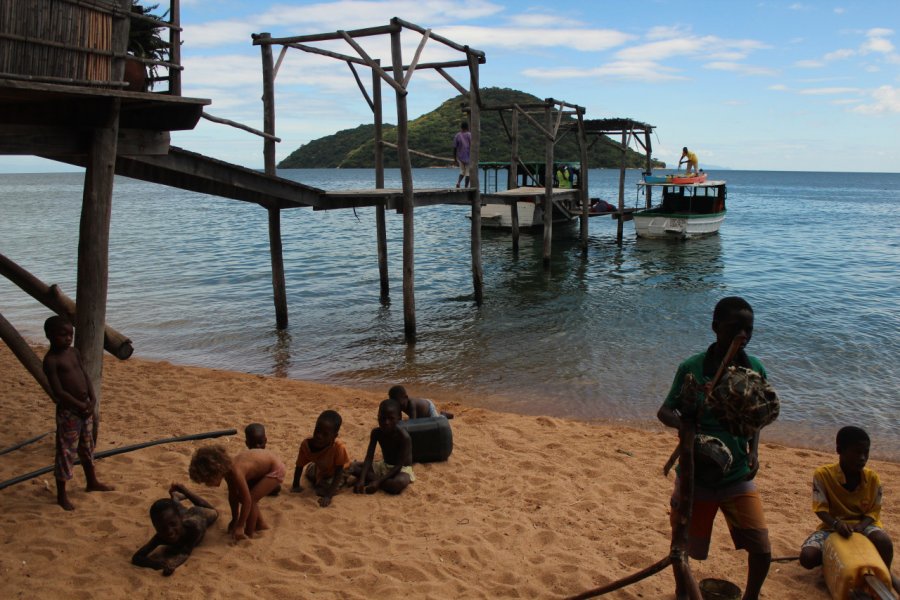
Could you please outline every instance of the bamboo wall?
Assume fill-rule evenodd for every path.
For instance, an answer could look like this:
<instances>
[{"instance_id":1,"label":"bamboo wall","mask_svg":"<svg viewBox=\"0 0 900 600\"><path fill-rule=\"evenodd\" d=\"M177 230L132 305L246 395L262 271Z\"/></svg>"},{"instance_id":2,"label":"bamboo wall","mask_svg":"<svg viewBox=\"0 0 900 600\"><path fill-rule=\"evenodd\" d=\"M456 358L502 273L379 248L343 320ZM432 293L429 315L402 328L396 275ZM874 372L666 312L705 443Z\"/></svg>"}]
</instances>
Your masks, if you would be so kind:
<instances>
[{"instance_id":1,"label":"bamboo wall","mask_svg":"<svg viewBox=\"0 0 900 600\"><path fill-rule=\"evenodd\" d=\"M113 13L119 2L115 0L0 0L0 78L5 74L48 80L70 80L74 82L106 82L111 80L113 24Z\"/></svg>"}]
</instances>

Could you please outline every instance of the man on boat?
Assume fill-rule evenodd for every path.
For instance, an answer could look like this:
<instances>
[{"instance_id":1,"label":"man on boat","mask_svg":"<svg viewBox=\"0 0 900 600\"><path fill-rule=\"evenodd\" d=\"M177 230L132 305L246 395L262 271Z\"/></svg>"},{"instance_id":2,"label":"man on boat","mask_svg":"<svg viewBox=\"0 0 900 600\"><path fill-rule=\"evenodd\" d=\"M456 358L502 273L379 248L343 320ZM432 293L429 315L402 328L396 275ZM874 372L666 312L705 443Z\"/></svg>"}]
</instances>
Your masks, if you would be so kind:
<instances>
[{"instance_id":1,"label":"man on boat","mask_svg":"<svg viewBox=\"0 0 900 600\"><path fill-rule=\"evenodd\" d=\"M699 172L697 155L693 152L689 151L687 147L683 147L681 159L679 162L679 169L681 164L686 162L686 173L690 174L692 171L695 175Z\"/></svg>"}]
</instances>

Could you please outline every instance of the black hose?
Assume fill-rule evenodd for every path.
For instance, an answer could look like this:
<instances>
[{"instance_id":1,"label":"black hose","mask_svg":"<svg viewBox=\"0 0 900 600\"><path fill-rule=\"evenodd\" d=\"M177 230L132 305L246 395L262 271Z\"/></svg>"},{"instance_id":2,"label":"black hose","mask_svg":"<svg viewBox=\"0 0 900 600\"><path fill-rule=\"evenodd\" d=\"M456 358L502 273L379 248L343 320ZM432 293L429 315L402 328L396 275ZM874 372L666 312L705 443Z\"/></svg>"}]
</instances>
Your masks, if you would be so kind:
<instances>
[{"instance_id":1,"label":"black hose","mask_svg":"<svg viewBox=\"0 0 900 600\"><path fill-rule=\"evenodd\" d=\"M53 431L49 431L23 441L19 442L1 450L0 451L0 455L2 455L11 452L29 444L33 443L41 439Z\"/></svg>"},{"instance_id":2,"label":"black hose","mask_svg":"<svg viewBox=\"0 0 900 600\"><path fill-rule=\"evenodd\" d=\"M94 459L100 459L156 445L179 442L213 438L236 434L238 432L234 429L228 429L203 433L167 438L125 446L99 452L94 454ZM52 471L55 466L51 465L23 475L18 476L0 483L0 490ZM76 459L73 464L80 464L80 459Z\"/></svg>"}]
</instances>

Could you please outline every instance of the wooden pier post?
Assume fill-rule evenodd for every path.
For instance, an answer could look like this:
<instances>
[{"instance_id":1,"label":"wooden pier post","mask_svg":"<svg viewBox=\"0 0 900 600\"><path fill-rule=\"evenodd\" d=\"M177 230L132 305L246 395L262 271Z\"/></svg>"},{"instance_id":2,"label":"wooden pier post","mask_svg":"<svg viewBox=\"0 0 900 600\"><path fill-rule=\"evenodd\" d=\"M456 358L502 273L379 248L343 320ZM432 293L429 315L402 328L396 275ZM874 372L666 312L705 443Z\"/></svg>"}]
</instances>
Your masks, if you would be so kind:
<instances>
[{"instance_id":1,"label":"wooden pier post","mask_svg":"<svg viewBox=\"0 0 900 600\"><path fill-rule=\"evenodd\" d=\"M481 197L478 166L481 134L480 125L480 112L478 88L479 84L479 64L477 58L466 49L466 53L469 65L470 77L470 88L469 97L470 115L469 120L471 136L469 171L470 177L470 187L475 189L472 195L471 214L471 238L472 270L474 297L477 306L481 306L483 302L483 268L481 258Z\"/></svg>"},{"instance_id":2,"label":"wooden pier post","mask_svg":"<svg viewBox=\"0 0 900 600\"><path fill-rule=\"evenodd\" d=\"M511 115L511 153L508 182L508 189L512 189L518 186L518 165L519 161L518 134L518 126L519 118L518 109L513 108ZM514 254L517 254L519 250L519 240L520 234L519 227L518 202L516 198L513 198L510 205L510 209L512 236L512 245Z\"/></svg>"},{"instance_id":3,"label":"wooden pier post","mask_svg":"<svg viewBox=\"0 0 900 600\"><path fill-rule=\"evenodd\" d=\"M579 180L580 192L580 197L582 205L581 226L581 242L583 255L586 255L588 250L590 200L589 195L588 158L588 153L586 135L584 125L584 109L580 108L577 111L577 138L579 149L580 159Z\"/></svg>"},{"instance_id":4,"label":"wooden pier post","mask_svg":"<svg viewBox=\"0 0 900 600\"><path fill-rule=\"evenodd\" d=\"M652 172L652 148L650 131L646 130L644 134L645 138L646 162L645 170L648 174ZM652 186L644 186L645 192L646 208L648 209L652 208Z\"/></svg>"},{"instance_id":5,"label":"wooden pier post","mask_svg":"<svg viewBox=\"0 0 900 600\"><path fill-rule=\"evenodd\" d=\"M276 329L286 329L288 325L288 314L281 231L279 208L268 208L268 223L273 292L276 315ZM276 175L275 144L275 130L274 63L271 44L262 42L261 46L263 84L264 132L273 137L264 137L264 166L266 175ZM264 40L271 37L270 33L262 33L255 37Z\"/></svg>"},{"instance_id":6,"label":"wooden pier post","mask_svg":"<svg viewBox=\"0 0 900 600\"><path fill-rule=\"evenodd\" d=\"M381 86L381 78L376 71L372 69L372 96L374 120L375 185L376 189L384 189L384 184L383 112ZM383 202L375 206L376 222L377 250L380 284L380 301L382 305L388 305L390 301L386 223L386 209ZM380 66L380 59L374 62Z\"/></svg>"},{"instance_id":7,"label":"wooden pier post","mask_svg":"<svg viewBox=\"0 0 900 600\"><path fill-rule=\"evenodd\" d=\"M97 401L94 410L94 438L96 442L100 416L103 349L108 281L108 260L109 238L121 100L117 98L107 100L103 124L92 131L90 149L86 162L82 210L79 233L76 300L79 308L75 321L75 346L80 352L85 369L93 387Z\"/></svg>"},{"instance_id":8,"label":"wooden pier post","mask_svg":"<svg viewBox=\"0 0 900 600\"><path fill-rule=\"evenodd\" d=\"M617 244L621 245L623 241L624 219L624 185L626 161L626 133L623 129L621 140L621 146L622 150L619 180L618 214L617 225Z\"/></svg>"},{"instance_id":9,"label":"wooden pier post","mask_svg":"<svg viewBox=\"0 0 900 600\"><path fill-rule=\"evenodd\" d=\"M34 352L28 344L15 328L0 313L0 337L12 351L26 369L39 384L52 400L53 394L46 376L43 370L42 361Z\"/></svg>"},{"instance_id":10,"label":"wooden pier post","mask_svg":"<svg viewBox=\"0 0 900 600\"><path fill-rule=\"evenodd\" d=\"M553 205L552 197L554 172L554 149L555 141L549 134L545 134L545 194L543 204L544 209L543 222L543 264L545 269L549 269L550 265L552 248L552 227ZM547 132L553 132L552 114L548 98L545 110L545 122Z\"/></svg>"},{"instance_id":11,"label":"wooden pier post","mask_svg":"<svg viewBox=\"0 0 900 600\"><path fill-rule=\"evenodd\" d=\"M414 199L408 136L408 110L405 90L395 89L397 108L397 145L403 195L403 293L404 315L404 332L407 343L414 344L416 340L416 325L414 283ZM400 29L391 32L391 46L393 75L396 82L402 84L404 78Z\"/></svg>"}]
</instances>

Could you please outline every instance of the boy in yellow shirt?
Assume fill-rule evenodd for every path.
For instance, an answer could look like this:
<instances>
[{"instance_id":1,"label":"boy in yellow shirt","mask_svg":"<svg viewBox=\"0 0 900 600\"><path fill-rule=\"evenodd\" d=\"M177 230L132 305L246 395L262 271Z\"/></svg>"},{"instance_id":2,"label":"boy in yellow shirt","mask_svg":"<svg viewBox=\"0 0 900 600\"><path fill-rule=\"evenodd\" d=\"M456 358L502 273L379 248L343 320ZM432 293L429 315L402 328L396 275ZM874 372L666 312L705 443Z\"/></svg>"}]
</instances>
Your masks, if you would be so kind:
<instances>
[{"instance_id":1,"label":"boy in yellow shirt","mask_svg":"<svg viewBox=\"0 0 900 600\"><path fill-rule=\"evenodd\" d=\"M868 434L860 427L846 426L839 430L836 437L836 448L840 462L816 468L813 478L813 510L821 522L817 531L813 532L801 546L800 564L809 570L822 564L822 552L826 538L834 532L848 539L855 531L864 535L873 543L890 571L893 554L893 546L889 536L882 528L880 517L882 502L882 487L879 476L873 470L866 467L871 443ZM900 580L892 574L893 587L900 593Z\"/></svg>"}]
</instances>

